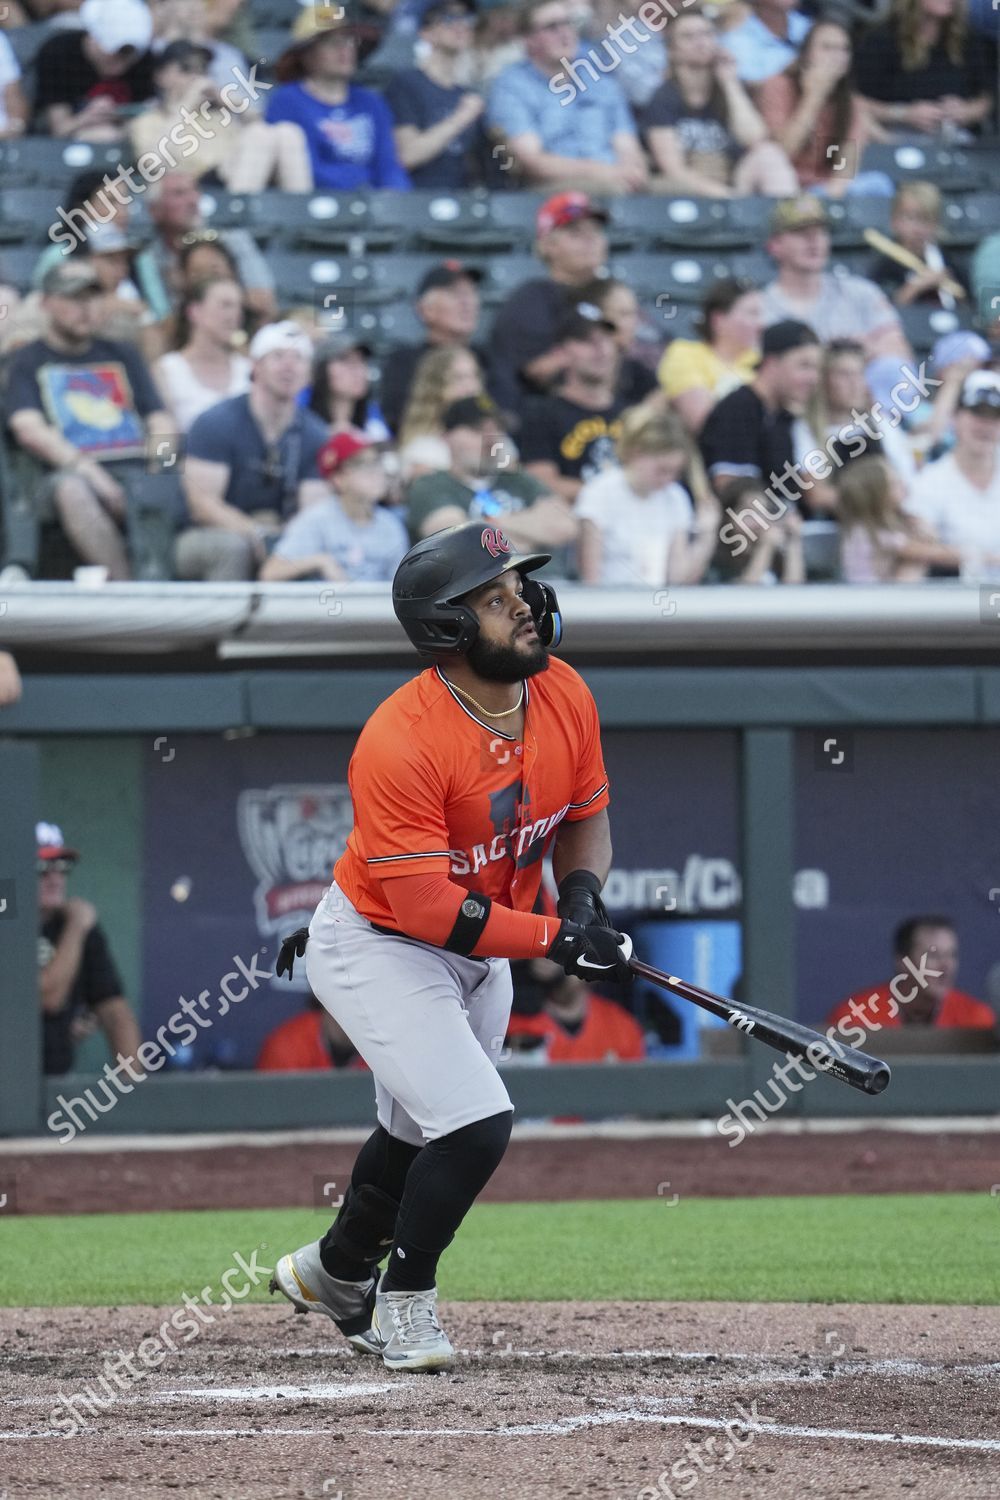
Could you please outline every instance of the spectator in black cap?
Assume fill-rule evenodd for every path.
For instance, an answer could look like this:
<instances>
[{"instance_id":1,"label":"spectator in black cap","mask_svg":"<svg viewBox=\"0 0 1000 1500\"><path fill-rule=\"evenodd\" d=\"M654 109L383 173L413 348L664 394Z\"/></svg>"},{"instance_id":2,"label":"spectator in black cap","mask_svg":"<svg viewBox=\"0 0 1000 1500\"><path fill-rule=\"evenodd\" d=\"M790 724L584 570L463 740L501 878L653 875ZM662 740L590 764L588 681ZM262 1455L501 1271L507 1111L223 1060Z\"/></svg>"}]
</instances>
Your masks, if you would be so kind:
<instances>
[{"instance_id":1,"label":"spectator in black cap","mask_svg":"<svg viewBox=\"0 0 1000 1500\"><path fill-rule=\"evenodd\" d=\"M59 826L41 821L36 827L39 918L39 986L43 1025L43 1070L46 1075L61 1075L71 1070L74 1050L74 1024L92 1012L104 1032L113 1055L133 1060L141 1042L140 1032L112 956L94 904L79 897L67 897L66 877L79 859L78 851L66 846Z\"/></svg>"},{"instance_id":2,"label":"spectator in black cap","mask_svg":"<svg viewBox=\"0 0 1000 1500\"><path fill-rule=\"evenodd\" d=\"M472 177L471 160L483 106L482 96L456 82L461 60L471 47L475 10L469 0L432 0L420 22L420 36L423 52L416 66L398 71L390 80L384 93L394 118L394 137L399 160L408 171L414 188L462 190L468 186Z\"/></svg>"},{"instance_id":3,"label":"spectator in black cap","mask_svg":"<svg viewBox=\"0 0 1000 1500\"><path fill-rule=\"evenodd\" d=\"M398 432L417 366L424 355L435 349L451 347L469 348L480 318L479 284L483 273L455 259L448 259L428 270L418 286L415 310L425 328L425 342L420 345L398 345L388 351L382 362L380 401L385 420L392 432Z\"/></svg>"},{"instance_id":4,"label":"spectator in black cap","mask_svg":"<svg viewBox=\"0 0 1000 1500\"><path fill-rule=\"evenodd\" d=\"M519 439L525 468L565 500L573 502L582 484L614 460L623 404L615 389L619 361L613 325L591 304L580 304L569 313L555 333L564 355L566 370L557 392L527 403Z\"/></svg>"},{"instance_id":5,"label":"spectator in black cap","mask_svg":"<svg viewBox=\"0 0 1000 1500\"><path fill-rule=\"evenodd\" d=\"M330 425L333 433L350 430L368 437L372 442L386 442L391 436L381 408L372 395L371 365L372 349L351 333L334 331L324 337L314 351L312 386L308 402L310 409Z\"/></svg>"},{"instance_id":6,"label":"spectator in black cap","mask_svg":"<svg viewBox=\"0 0 1000 1500\"><path fill-rule=\"evenodd\" d=\"M444 437L451 455L450 469L420 477L411 484L405 495L411 540L416 541L437 531L473 519L499 519L505 533L519 550L554 550L568 545L576 537L577 525L569 506L536 478L519 470L516 450L501 412L487 395L454 401L443 413Z\"/></svg>"},{"instance_id":7,"label":"spectator in black cap","mask_svg":"<svg viewBox=\"0 0 1000 1500\"><path fill-rule=\"evenodd\" d=\"M565 370L565 351L555 336L558 327L592 281L603 273L608 253L606 232L608 213L584 192L568 191L555 194L542 204L537 212L535 253L547 268L548 276L529 279L516 289L498 309L491 336L489 382L491 392L502 408L517 411L528 396L543 394L553 387Z\"/></svg>"},{"instance_id":8,"label":"spectator in black cap","mask_svg":"<svg viewBox=\"0 0 1000 1500\"><path fill-rule=\"evenodd\" d=\"M161 161L164 169L181 161L199 182L223 187L233 192L258 192L270 184L287 191L306 192L313 188L313 175L303 130L292 122L269 124L228 93L229 84L221 90L210 74L212 55L210 47L182 39L170 43L156 58L152 68L157 98L130 123L128 140L137 159ZM191 117L197 117L197 127L190 124ZM156 169L147 166L147 176Z\"/></svg>"},{"instance_id":9,"label":"spectator in black cap","mask_svg":"<svg viewBox=\"0 0 1000 1500\"><path fill-rule=\"evenodd\" d=\"M810 496L816 481L810 472L795 467L798 459L793 426L817 390L820 376L821 347L814 331L807 325L790 319L769 326L763 334L761 359L754 379L720 399L706 419L700 434L701 451L709 477L718 494L735 479L758 479L765 486L778 485L776 504L782 510L799 505L804 492L807 496L800 508L808 515L816 502Z\"/></svg>"}]
</instances>

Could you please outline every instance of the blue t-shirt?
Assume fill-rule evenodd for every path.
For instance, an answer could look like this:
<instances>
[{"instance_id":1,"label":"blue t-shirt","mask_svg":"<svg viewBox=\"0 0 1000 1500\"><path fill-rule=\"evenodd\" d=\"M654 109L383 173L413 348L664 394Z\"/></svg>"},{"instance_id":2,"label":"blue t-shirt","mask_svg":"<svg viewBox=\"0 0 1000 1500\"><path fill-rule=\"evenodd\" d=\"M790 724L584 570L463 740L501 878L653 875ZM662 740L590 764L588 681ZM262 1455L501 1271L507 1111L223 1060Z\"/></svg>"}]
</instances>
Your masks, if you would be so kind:
<instances>
[{"instance_id":1,"label":"blue t-shirt","mask_svg":"<svg viewBox=\"0 0 1000 1500\"><path fill-rule=\"evenodd\" d=\"M332 495L328 500L315 502L298 511L288 523L274 549L274 556L294 561L321 553L329 554L344 570L352 581L371 582L389 582L409 546L406 528L397 514L380 505L375 506L370 521L362 522L346 515L336 497Z\"/></svg>"},{"instance_id":2,"label":"blue t-shirt","mask_svg":"<svg viewBox=\"0 0 1000 1500\"><path fill-rule=\"evenodd\" d=\"M615 77L600 73L590 82L585 59L572 77L583 80L584 87L574 84L564 70L551 78L528 60L508 64L494 79L487 101L486 117L488 127L502 132L509 141L528 132L538 137L544 151L563 156L614 164L618 158L612 141L617 134L636 136L635 123L624 93Z\"/></svg>"},{"instance_id":3,"label":"blue t-shirt","mask_svg":"<svg viewBox=\"0 0 1000 1500\"><path fill-rule=\"evenodd\" d=\"M418 68L408 68L393 75L385 89L385 97L397 126L412 126L420 130L429 129L452 115L467 91L459 86L444 87L435 82ZM479 131L479 123L474 120L437 155L422 165L409 171L414 188L461 190L469 183L469 154Z\"/></svg>"},{"instance_id":4,"label":"blue t-shirt","mask_svg":"<svg viewBox=\"0 0 1000 1500\"><path fill-rule=\"evenodd\" d=\"M314 412L297 407L292 422L275 445L267 444L249 405L249 396L245 394L218 402L195 420L186 439L187 456L229 466L229 478L224 502L248 514L263 510L288 515L298 508L298 485L304 480L318 478L317 454L329 436L329 427Z\"/></svg>"},{"instance_id":5,"label":"blue t-shirt","mask_svg":"<svg viewBox=\"0 0 1000 1500\"><path fill-rule=\"evenodd\" d=\"M368 187L408 190L413 185L397 159L392 132L392 117L384 99L371 91L351 84L344 104L332 105L317 98L296 81L275 89L268 101L266 116L268 123L289 121L301 127L306 137L316 188L349 191Z\"/></svg>"}]
</instances>

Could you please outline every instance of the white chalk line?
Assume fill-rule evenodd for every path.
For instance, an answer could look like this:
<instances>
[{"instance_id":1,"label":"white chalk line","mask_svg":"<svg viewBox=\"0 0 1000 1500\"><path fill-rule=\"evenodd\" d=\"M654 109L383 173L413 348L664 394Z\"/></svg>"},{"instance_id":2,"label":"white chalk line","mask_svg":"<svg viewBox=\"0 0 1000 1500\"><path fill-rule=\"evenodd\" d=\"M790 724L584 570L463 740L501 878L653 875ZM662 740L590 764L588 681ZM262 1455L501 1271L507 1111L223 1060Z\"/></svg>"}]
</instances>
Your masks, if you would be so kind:
<instances>
[{"instance_id":1,"label":"white chalk line","mask_svg":"<svg viewBox=\"0 0 1000 1500\"><path fill-rule=\"evenodd\" d=\"M567 1436L581 1430L630 1423L663 1426L688 1426L730 1431L735 1425L743 1432L761 1436L786 1437L906 1447L928 1447L954 1451L1000 1453L1000 1440L953 1438L922 1434L879 1433L848 1429L811 1427L797 1424L767 1423L691 1415L655 1414L627 1408L617 1411L570 1416L551 1422L480 1428L390 1428L362 1429L360 1435L386 1437L484 1437L497 1438ZM235 1428L141 1428L127 1436L147 1438L169 1437L204 1438L233 1437L329 1437L329 1428L256 1427ZM0 1440L68 1440L64 1430L51 1429L40 1432L0 1431ZM105 1434L88 1428L73 1437L99 1437ZM126 1435L120 1433L115 1439L120 1444Z\"/></svg>"}]
</instances>

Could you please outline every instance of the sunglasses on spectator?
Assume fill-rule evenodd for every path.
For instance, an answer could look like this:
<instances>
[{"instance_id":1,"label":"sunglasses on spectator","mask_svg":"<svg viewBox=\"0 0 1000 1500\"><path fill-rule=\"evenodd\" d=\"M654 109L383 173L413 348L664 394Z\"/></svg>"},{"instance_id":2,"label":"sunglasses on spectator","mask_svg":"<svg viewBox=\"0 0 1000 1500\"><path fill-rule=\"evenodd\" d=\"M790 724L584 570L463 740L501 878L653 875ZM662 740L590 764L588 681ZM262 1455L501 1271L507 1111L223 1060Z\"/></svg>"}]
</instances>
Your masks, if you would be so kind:
<instances>
[{"instance_id":1,"label":"sunglasses on spectator","mask_svg":"<svg viewBox=\"0 0 1000 1500\"><path fill-rule=\"evenodd\" d=\"M214 229L199 229L186 232L181 238L180 243L185 246L216 243L220 238L220 232Z\"/></svg>"},{"instance_id":2,"label":"sunglasses on spectator","mask_svg":"<svg viewBox=\"0 0 1000 1500\"><path fill-rule=\"evenodd\" d=\"M73 869L75 862L71 857L56 857L49 859L38 859L37 864L37 872L39 876L44 876L50 873L67 874Z\"/></svg>"}]
</instances>

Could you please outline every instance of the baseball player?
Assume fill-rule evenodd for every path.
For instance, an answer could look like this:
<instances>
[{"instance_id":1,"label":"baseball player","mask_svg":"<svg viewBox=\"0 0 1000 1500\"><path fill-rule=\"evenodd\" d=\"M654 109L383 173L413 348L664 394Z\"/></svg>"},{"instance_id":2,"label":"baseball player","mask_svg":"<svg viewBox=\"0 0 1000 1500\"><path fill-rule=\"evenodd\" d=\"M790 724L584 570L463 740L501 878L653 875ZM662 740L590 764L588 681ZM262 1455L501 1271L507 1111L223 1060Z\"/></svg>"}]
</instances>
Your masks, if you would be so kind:
<instances>
[{"instance_id":1,"label":"baseball player","mask_svg":"<svg viewBox=\"0 0 1000 1500\"><path fill-rule=\"evenodd\" d=\"M599 896L610 865L609 796L595 702L578 673L549 653L562 631L552 586L531 577L548 555L517 555L501 530L479 521L434 534L410 549L393 577L393 609L414 646L433 664L390 696L371 716L357 740L348 771L355 824L310 926L285 939L276 968L289 974L303 953L310 987L349 1037L374 1074L378 1125L359 1152L340 1212L324 1238L278 1260L271 1286L302 1311L324 1312L357 1349L379 1355L389 1369L432 1370L450 1365L455 1352L436 1315L436 1263L505 1153L514 1108L496 1068L511 1008L510 960L546 955L584 979L626 979L631 940L612 929ZM549 847L559 891L558 918L532 913Z\"/></svg>"}]
</instances>

